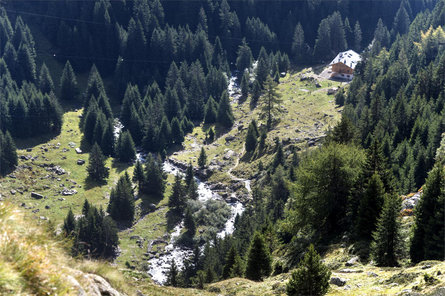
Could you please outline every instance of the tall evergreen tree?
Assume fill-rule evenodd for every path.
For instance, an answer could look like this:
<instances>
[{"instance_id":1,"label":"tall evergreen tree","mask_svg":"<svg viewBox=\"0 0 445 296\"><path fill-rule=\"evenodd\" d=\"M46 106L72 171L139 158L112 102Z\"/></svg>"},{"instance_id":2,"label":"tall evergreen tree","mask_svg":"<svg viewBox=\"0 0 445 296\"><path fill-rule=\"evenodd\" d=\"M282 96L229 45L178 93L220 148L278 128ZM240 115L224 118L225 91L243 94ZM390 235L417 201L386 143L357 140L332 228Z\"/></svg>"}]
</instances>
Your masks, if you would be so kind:
<instances>
[{"instance_id":1,"label":"tall evergreen tree","mask_svg":"<svg viewBox=\"0 0 445 296\"><path fill-rule=\"evenodd\" d=\"M411 260L414 262L419 262L428 259L435 259L442 260L444 255L442 254L432 254L438 249L443 248L443 241L437 241L438 236L443 238L443 229L441 229L436 233L431 233L435 230L437 223L443 223L443 221L437 221L436 218L440 218L440 215L443 215L443 197L445 194L445 175L442 165L436 165L429 174L420 200L415 209L415 221L413 235L411 240L410 251Z\"/></svg>"},{"instance_id":2,"label":"tall evergreen tree","mask_svg":"<svg viewBox=\"0 0 445 296\"><path fill-rule=\"evenodd\" d=\"M186 195L184 187L182 183L182 178L180 174L176 174L175 179L172 190L172 192L169 198L168 205L170 210L174 212L181 217L184 212L185 206L185 195Z\"/></svg>"},{"instance_id":3,"label":"tall evergreen tree","mask_svg":"<svg viewBox=\"0 0 445 296\"><path fill-rule=\"evenodd\" d=\"M263 236L260 233L256 232L253 237L251 243L248 253L247 258L247 265L245 273L245 276L249 279L256 281L261 281L265 277L269 275L271 271L271 259L269 251L265 244Z\"/></svg>"},{"instance_id":4,"label":"tall evergreen tree","mask_svg":"<svg viewBox=\"0 0 445 296\"><path fill-rule=\"evenodd\" d=\"M75 73L69 61L67 61L64 67L61 78L60 79L60 98L63 100L69 100L73 101L77 99L78 99L79 92L77 80Z\"/></svg>"},{"instance_id":5,"label":"tall evergreen tree","mask_svg":"<svg viewBox=\"0 0 445 296\"><path fill-rule=\"evenodd\" d=\"M241 94L242 98L246 99L248 96L250 89L250 80L249 73L245 71L242 76L240 86L241 90Z\"/></svg>"},{"instance_id":6,"label":"tall evergreen tree","mask_svg":"<svg viewBox=\"0 0 445 296\"><path fill-rule=\"evenodd\" d=\"M198 160L198 164L201 169L205 167L207 162L207 157L204 147L202 147L201 150Z\"/></svg>"},{"instance_id":7,"label":"tall evergreen tree","mask_svg":"<svg viewBox=\"0 0 445 296\"><path fill-rule=\"evenodd\" d=\"M217 116L217 105L212 96L210 96L206 104L205 108L204 123L207 124L211 124L216 122Z\"/></svg>"},{"instance_id":8,"label":"tall evergreen tree","mask_svg":"<svg viewBox=\"0 0 445 296\"><path fill-rule=\"evenodd\" d=\"M63 228L63 229L65 236L69 236L72 235L72 234L75 229L76 225L76 221L73 213L71 209L71 207L67 215L67 216L64 221Z\"/></svg>"},{"instance_id":9,"label":"tall evergreen tree","mask_svg":"<svg viewBox=\"0 0 445 296\"><path fill-rule=\"evenodd\" d=\"M162 164L160 160L155 161L153 157L149 154L146 161L145 170L145 176L143 186L139 189L142 189L142 192L159 198L164 194L165 188L165 182L166 176L162 168Z\"/></svg>"},{"instance_id":10,"label":"tall evergreen tree","mask_svg":"<svg viewBox=\"0 0 445 296\"><path fill-rule=\"evenodd\" d=\"M13 170L18 163L18 160L16 148L14 141L8 130L4 135L0 129L0 175L3 175Z\"/></svg>"},{"instance_id":11,"label":"tall evergreen tree","mask_svg":"<svg viewBox=\"0 0 445 296\"><path fill-rule=\"evenodd\" d=\"M134 198L132 190L132 186L127 173L125 175L120 177L116 186L116 187L111 190L109 203L108 206L107 211L114 220L132 222L134 218L135 208Z\"/></svg>"},{"instance_id":12,"label":"tall evergreen tree","mask_svg":"<svg viewBox=\"0 0 445 296\"><path fill-rule=\"evenodd\" d=\"M142 163L138 160L137 159L133 173L133 176L132 181L136 183L140 191L141 187L144 182L144 177L145 179Z\"/></svg>"},{"instance_id":13,"label":"tall evergreen tree","mask_svg":"<svg viewBox=\"0 0 445 296\"><path fill-rule=\"evenodd\" d=\"M228 91L224 91L221 96L217 112L217 122L224 127L229 128L233 125L234 119L231 106L229 100L229 96L227 92Z\"/></svg>"},{"instance_id":14,"label":"tall evergreen tree","mask_svg":"<svg viewBox=\"0 0 445 296\"><path fill-rule=\"evenodd\" d=\"M184 141L184 133L180 123L177 117L175 117L172 119L171 126L171 132L172 142L179 145Z\"/></svg>"},{"instance_id":15,"label":"tall evergreen tree","mask_svg":"<svg viewBox=\"0 0 445 296\"><path fill-rule=\"evenodd\" d=\"M385 190L382 182L379 175L376 173L369 179L366 190L360 202L357 218L357 230L359 237L369 241L372 237L372 234L375 230L377 221L383 206Z\"/></svg>"},{"instance_id":16,"label":"tall evergreen tree","mask_svg":"<svg viewBox=\"0 0 445 296\"><path fill-rule=\"evenodd\" d=\"M295 28L293 37L292 46L292 52L295 57L297 63L301 63L304 62L304 59L307 55L309 49L307 43L306 45L305 40L304 31L300 21Z\"/></svg>"},{"instance_id":17,"label":"tall evergreen tree","mask_svg":"<svg viewBox=\"0 0 445 296\"><path fill-rule=\"evenodd\" d=\"M362 33L360 25L358 21L355 23L354 30L354 49L356 52L360 52L361 50L362 37Z\"/></svg>"},{"instance_id":18,"label":"tall evergreen tree","mask_svg":"<svg viewBox=\"0 0 445 296\"><path fill-rule=\"evenodd\" d=\"M122 162L129 162L133 161L136 157L136 150L134 142L131 135L129 131L124 131L120 133L116 147L116 157Z\"/></svg>"},{"instance_id":19,"label":"tall evergreen tree","mask_svg":"<svg viewBox=\"0 0 445 296\"><path fill-rule=\"evenodd\" d=\"M249 69L252 63L253 57L252 58L252 53L245 39L243 39L241 44L238 49L237 54L238 56L236 60L236 66L240 74L245 72L244 71L245 69Z\"/></svg>"},{"instance_id":20,"label":"tall evergreen tree","mask_svg":"<svg viewBox=\"0 0 445 296\"><path fill-rule=\"evenodd\" d=\"M282 101L280 98L282 95L278 93L277 88L277 83L274 82L270 76L269 76L266 81L264 86L265 94L262 98L261 105L261 116L266 119L268 131L272 128L273 116L281 113L280 105Z\"/></svg>"},{"instance_id":21,"label":"tall evergreen tree","mask_svg":"<svg viewBox=\"0 0 445 296\"><path fill-rule=\"evenodd\" d=\"M226 279L232 277L241 277L243 272L242 271L242 261L235 247L233 245L227 253L225 259L225 264L223 268L222 278Z\"/></svg>"},{"instance_id":22,"label":"tall evergreen tree","mask_svg":"<svg viewBox=\"0 0 445 296\"><path fill-rule=\"evenodd\" d=\"M399 196L395 195L386 195L383 207L378 221L376 230L373 234L373 240L371 247L372 256L379 266L397 266L403 247L403 242L400 231L401 223L400 211L401 207L401 200Z\"/></svg>"},{"instance_id":23,"label":"tall evergreen tree","mask_svg":"<svg viewBox=\"0 0 445 296\"><path fill-rule=\"evenodd\" d=\"M174 260L172 260L167 280L167 284L171 286L176 287L179 285L178 279L179 273L176 264Z\"/></svg>"},{"instance_id":24,"label":"tall evergreen tree","mask_svg":"<svg viewBox=\"0 0 445 296\"><path fill-rule=\"evenodd\" d=\"M49 71L45 63L44 62L40 70L39 78L38 85L39 83L39 88L42 92L43 93L50 93L51 91L54 92L54 84Z\"/></svg>"},{"instance_id":25,"label":"tall evergreen tree","mask_svg":"<svg viewBox=\"0 0 445 296\"><path fill-rule=\"evenodd\" d=\"M255 150L257 144L258 134L258 129L257 129L255 120L253 120L249 125L248 130L246 136L245 144L245 148L247 152L251 152Z\"/></svg>"},{"instance_id":26,"label":"tall evergreen tree","mask_svg":"<svg viewBox=\"0 0 445 296\"><path fill-rule=\"evenodd\" d=\"M107 178L108 178L109 172L108 168L105 167L105 161L106 159L97 143L96 142L93 146L89 155L89 163L87 168L88 174L88 176L97 181L102 181Z\"/></svg>"}]
</instances>

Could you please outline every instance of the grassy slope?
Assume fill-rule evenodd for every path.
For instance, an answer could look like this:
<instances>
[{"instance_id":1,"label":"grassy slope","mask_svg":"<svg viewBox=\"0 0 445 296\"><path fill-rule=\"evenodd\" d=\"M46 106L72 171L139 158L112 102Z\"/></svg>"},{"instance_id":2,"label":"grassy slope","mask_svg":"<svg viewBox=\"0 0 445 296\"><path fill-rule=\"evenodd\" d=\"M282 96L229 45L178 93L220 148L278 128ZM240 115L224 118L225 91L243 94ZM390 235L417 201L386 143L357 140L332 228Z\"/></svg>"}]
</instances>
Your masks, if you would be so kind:
<instances>
[{"instance_id":1,"label":"grassy slope","mask_svg":"<svg viewBox=\"0 0 445 296\"><path fill-rule=\"evenodd\" d=\"M308 81L299 81L300 74L311 72L309 68L299 72L280 79L279 90L282 95L282 106L283 112L280 117L280 121L268 134L266 141L270 149L274 146L273 140L276 136L285 141L289 139L294 142L299 149L304 149L308 140L322 135L340 119L340 111L334 104L334 96L327 96L327 88L341 85L340 83L331 81L321 81L321 88L316 88L315 83ZM209 163L214 159L222 162L223 168L221 172L212 176L211 181L220 181L224 182L230 179L227 173L228 168L234 165L237 157L224 161L223 156L229 150L235 151L242 160L232 173L240 177L251 178L257 170L257 166L260 160L265 164L269 162L273 155L267 153L253 162L247 157L243 157L245 136L249 124L254 118L260 125L262 121L259 118L259 108L251 109L249 97L245 102L232 104L235 121L234 127L229 131L223 134L213 143L205 146ZM193 133L188 135L184 144L184 150L174 155L173 158L187 162L191 160L193 164L197 166L197 160L201 147L204 143L207 126L195 127ZM234 136L235 140L228 142L224 139L228 136Z\"/></svg>"}]
</instances>

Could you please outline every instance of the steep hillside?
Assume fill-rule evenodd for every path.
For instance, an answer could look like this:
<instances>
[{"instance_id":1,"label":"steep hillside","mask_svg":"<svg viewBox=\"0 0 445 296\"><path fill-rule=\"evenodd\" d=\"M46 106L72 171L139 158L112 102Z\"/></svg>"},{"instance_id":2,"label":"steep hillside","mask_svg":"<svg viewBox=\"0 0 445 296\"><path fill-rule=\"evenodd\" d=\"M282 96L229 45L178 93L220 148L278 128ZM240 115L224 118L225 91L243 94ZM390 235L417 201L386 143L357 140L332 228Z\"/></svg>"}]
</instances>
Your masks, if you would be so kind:
<instances>
[{"instance_id":1,"label":"steep hillside","mask_svg":"<svg viewBox=\"0 0 445 296\"><path fill-rule=\"evenodd\" d=\"M339 121L342 108L335 105L334 95L328 95L328 90L344 87L343 83L327 80L315 74L311 67L296 73L289 73L281 79L278 88L282 101L279 122L268 132L265 147L265 152L254 158L245 153L245 139L248 126L252 120L256 120L259 126L265 124L264 119L260 118L260 107L253 108L251 95L246 101L240 100L240 90L234 87L232 91L232 103L235 119L234 125L231 130L219 135L219 138L210 144L206 144L206 134L208 127L204 125L195 128L192 133L186 136L183 150L172 154L171 159L186 163L190 161L196 166L201 147L204 146L208 157L209 169L213 172L209 181L226 183L232 181L235 175L241 178L248 179L254 178L258 171L258 165L261 161L265 167L271 160L274 153L274 140L277 136L283 143L288 156L292 150L301 151L319 144L328 130L334 126ZM260 98L258 104L261 104L262 98Z\"/></svg>"}]
</instances>

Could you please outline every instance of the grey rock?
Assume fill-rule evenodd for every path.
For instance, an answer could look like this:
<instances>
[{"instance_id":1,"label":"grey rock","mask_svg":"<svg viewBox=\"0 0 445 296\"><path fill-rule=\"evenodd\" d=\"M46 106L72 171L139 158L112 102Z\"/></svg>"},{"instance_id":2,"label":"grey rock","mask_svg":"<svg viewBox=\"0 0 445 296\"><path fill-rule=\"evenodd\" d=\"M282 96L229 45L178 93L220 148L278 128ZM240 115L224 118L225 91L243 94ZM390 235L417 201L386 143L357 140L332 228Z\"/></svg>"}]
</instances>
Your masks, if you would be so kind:
<instances>
[{"instance_id":1,"label":"grey rock","mask_svg":"<svg viewBox=\"0 0 445 296\"><path fill-rule=\"evenodd\" d=\"M332 284L338 286L342 286L346 285L346 280L342 278L338 277L332 277L330 280L330 284Z\"/></svg>"},{"instance_id":2,"label":"grey rock","mask_svg":"<svg viewBox=\"0 0 445 296\"><path fill-rule=\"evenodd\" d=\"M67 196L77 194L77 190L73 189L66 189L66 188L62 190L61 193L62 195Z\"/></svg>"},{"instance_id":3,"label":"grey rock","mask_svg":"<svg viewBox=\"0 0 445 296\"><path fill-rule=\"evenodd\" d=\"M50 206L49 205L45 205L45 209L50 209Z\"/></svg>"},{"instance_id":4,"label":"grey rock","mask_svg":"<svg viewBox=\"0 0 445 296\"><path fill-rule=\"evenodd\" d=\"M377 274L373 272L367 272L367 275L371 277L378 277L378 274Z\"/></svg>"},{"instance_id":5,"label":"grey rock","mask_svg":"<svg viewBox=\"0 0 445 296\"><path fill-rule=\"evenodd\" d=\"M364 270L352 269L342 269L337 272L344 273L362 273L363 271Z\"/></svg>"},{"instance_id":6,"label":"grey rock","mask_svg":"<svg viewBox=\"0 0 445 296\"><path fill-rule=\"evenodd\" d=\"M11 188L10 192L13 196L14 195L16 194L16 190L12 189Z\"/></svg>"},{"instance_id":7,"label":"grey rock","mask_svg":"<svg viewBox=\"0 0 445 296\"><path fill-rule=\"evenodd\" d=\"M83 153L81 149L79 148L75 148L76 153L78 154L82 154Z\"/></svg>"},{"instance_id":8,"label":"grey rock","mask_svg":"<svg viewBox=\"0 0 445 296\"><path fill-rule=\"evenodd\" d=\"M77 161L77 165L81 165L85 164L85 160L81 159L78 159Z\"/></svg>"},{"instance_id":9,"label":"grey rock","mask_svg":"<svg viewBox=\"0 0 445 296\"><path fill-rule=\"evenodd\" d=\"M356 265L359 261L359 257L357 256L356 256L352 258L345 263L345 266L352 266Z\"/></svg>"},{"instance_id":10,"label":"grey rock","mask_svg":"<svg viewBox=\"0 0 445 296\"><path fill-rule=\"evenodd\" d=\"M227 136L226 138L225 136L225 141L228 142L230 142L236 139L236 137L234 136Z\"/></svg>"},{"instance_id":11,"label":"grey rock","mask_svg":"<svg viewBox=\"0 0 445 296\"><path fill-rule=\"evenodd\" d=\"M31 192L31 197L32 197L36 199L42 199L44 196L35 192Z\"/></svg>"}]
</instances>

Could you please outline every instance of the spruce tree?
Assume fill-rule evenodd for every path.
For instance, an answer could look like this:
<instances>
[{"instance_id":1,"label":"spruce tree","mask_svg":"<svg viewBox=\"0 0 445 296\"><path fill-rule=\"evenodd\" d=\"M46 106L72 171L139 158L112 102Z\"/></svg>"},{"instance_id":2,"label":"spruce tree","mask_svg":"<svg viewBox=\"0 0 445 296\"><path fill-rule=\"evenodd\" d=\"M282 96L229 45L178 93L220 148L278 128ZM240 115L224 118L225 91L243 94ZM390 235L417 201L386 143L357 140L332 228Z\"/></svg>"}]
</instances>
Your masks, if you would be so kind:
<instances>
[{"instance_id":1,"label":"spruce tree","mask_svg":"<svg viewBox=\"0 0 445 296\"><path fill-rule=\"evenodd\" d=\"M174 260L172 260L170 269L168 274L167 283L169 285L175 287L177 287L179 283L178 284L178 279L179 273L176 264Z\"/></svg>"},{"instance_id":2,"label":"spruce tree","mask_svg":"<svg viewBox=\"0 0 445 296\"><path fill-rule=\"evenodd\" d=\"M198 160L198 164L201 169L202 169L206 166L207 158L207 157L204 147L202 147L201 150Z\"/></svg>"},{"instance_id":3,"label":"spruce tree","mask_svg":"<svg viewBox=\"0 0 445 296\"><path fill-rule=\"evenodd\" d=\"M138 160L137 159L133 173L133 176L132 181L136 183L138 186L139 190L141 190L141 187L144 182L144 177L145 179L142 163Z\"/></svg>"},{"instance_id":4,"label":"spruce tree","mask_svg":"<svg viewBox=\"0 0 445 296\"><path fill-rule=\"evenodd\" d=\"M260 281L271 273L271 259L269 251L265 244L263 236L260 233L256 232L253 237L250 246L247 257L247 265L245 275L248 279L256 281Z\"/></svg>"},{"instance_id":5,"label":"spruce tree","mask_svg":"<svg viewBox=\"0 0 445 296\"><path fill-rule=\"evenodd\" d=\"M112 119L108 119L107 123L103 132L100 146L104 154L105 155L109 157L113 155L115 148L115 139L113 121Z\"/></svg>"},{"instance_id":6,"label":"spruce tree","mask_svg":"<svg viewBox=\"0 0 445 296\"><path fill-rule=\"evenodd\" d=\"M190 186L189 185L194 178L194 174L192 162L191 164L191 161L187 167L185 174L185 182L186 186Z\"/></svg>"},{"instance_id":7,"label":"spruce tree","mask_svg":"<svg viewBox=\"0 0 445 296\"><path fill-rule=\"evenodd\" d=\"M238 49L237 53L236 66L239 72L240 73L244 73L244 70L250 68L253 59L251 50L247 44L245 39L243 39L241 44Z\"/></svg>"},{"instance_id":8,"label":"spruce tree","mask_svg":"<svg viewBox=\"0 0 445 296\"><path fill-rule=\"evenodd\" d=\"M305 42L304 30L300 22L299 22L295 28L293 37L292 48L292 52L295 56L296 60L297 63L301 63L304 62L304 58L307 56L308 50L308 46Z\"/></svg>"},{"instance_id":9,"label":"spruce tree","mask_svg":"<svg viewBox=\"0 0 445 296\"><path fill-rule=\"evenodd\" d=\"M398 260L400 257L403 246L403 242L400 231L401 223L400 211L401 207L401 200L399 196L395 195L391 195L387 194L385 199L381 214L378 220L376 230L373 234L373 241L371 245L371 252L373 258L379 266L398 266Z\"/></svg>"},{"instance_id":10,"label":"spruce tree","mask_svg":"<svg viewBox=\"0 0 445 296\"><path fill-rule=\"evenodd\" d=\"M181 126L179 121L177 117L175 117L172 119L171 126L171 135L173 143L180 145L184 140L184 133Z\"/></svg>"},{"instance_id":11,"label":"spruce tree","mask_svg":"<svg viewBox=\"0 0 445 296\"><path fill-rule=\"evenodd\" d=\"M194 218L193 215L189 209L188 208L185 212L184 219L184 226L186 230L186 233L189 238L193 238L196 232L196 223Z\"/></svg>"},{"instance_id":12,"label":"spruce tree","mask_svg":"<svg viewBox=\"0 0 445 296\"><path fill-rule=\"evenodd\" d=\"M211 143L215 140L215 133L213 127L211 127L208 132L208 142Z\"/></svg>"},{"instance_id":13,"label":"spruce tree","mask_svg":"<svg viewBox=\"0 0 445 296\"><path fill-rule=\"evenodd\" d=\"M69 61L67 61L64 67L61 78L60 79L60 98L63 100L69 100L73 101L78 99L79 92L77 80L76 76L72 67Z\"/></svg>"},{"instance_id":14,"label":"spruce tree","mask_svg":"<svg viewBox=\"0 0 445 296\"><path fill-rule=\"evenodd\" d=\"M275 147L276 152L272 163L272 170L275 170L279 165L284 166L285 166L285 157L282 144L280 140L278 139L276 139L276 149Z\"/></svg>"},{"instance_id":15,"label":"spruce tree","mask_svg":"<svg viewBox=\"0 0 445 296\"><path fill-rule=\"evenodd\" d=\"M233 245L227 253L225 259L225 264L223 268L222 278L226 279L232 277L242 276L242 262L240 257L235 247Z\"/></svg>"},{"instance_id":16,"label":"spruce tree","mask_svg":"<svg viewBox=\"0 0 445 296\"><path fill-rule=\"evenodd\" d=\"M89 163L87 169L89 177L90 177L94 180L100 182L108 178L109 173L108 168L105 167L105 163L106 159L97 143L96 142L93 146L89 155Z\"/></svg>"},{"instance_id":17,"label":"spruce tree","mask_svg":"<svg viewBox=\"0 0 445 296\"><path fill-rule=\"evenodd\" d=\"M198 187L198 186L195 180L193 178L187 185L186 183L187 191L187 197L192 200L196 200L199 198Z\"/></svg>"},{"instance_id":18,"label":"spruce tree","mask_svg":"<svg viewBox=\"0 0 445 296\"><path fill-rule=\"evenodd\" d=\"M18 159L17 155L16 148L14 141L8 130L4 135L0 129L0 175L6 174L13 170L18 163Z\"/></svg>"},{"instance_id":19,"label":"spruce tree","mask_svg":"<svg viewBox=\"0 0 445 296\"><path fill-rule=\"evenodd\" d=\"M116 157L122 162L129 162L133 161L136 157L136 149L133 140L129 131L125 131L120 133L118 141L116 147Z\"/></svg>"},{"instance_id":20,"label":"spruce tree","mask_svg":"<svg viewBox=\"0 0 445 296\"><path fill-rule=\"evenodd\" d=\"M153 157L149 154L146 162L144 176L145 174L143 186L139 189L144 193L149 195L153 195L158 198L164 194L166 182L165 180L167 176L163 171L162 167L162 163L160 159L155 161Z\"/></svg>"},{"instance_id":21,"label":"spruce tree","mask_svg":"<svg viewBox=\"0 0 445 296\"><path fill-rule=\"evenodd\" d=\"M291 278L286 286L286 291L289 296L305 295L318 296L325 295L329 288L329 281L331 273L327 267L321 261L320 255L315 250L314 246L311 243L303 259L300 263L298 269L291 273Z\"/></svg>"},{"instance_id":22,"label":"spruce tree","mask_svg":"<svg viewBox=\"0 0 445 296\"><path fill-rule=\"evenodd\" d=\"M217 105L212 96L210 96L206 104L205 108L204 123L207 124L211 124L216 122L217 116Z\"/></svg>"},{"instance_id":23,"label":"spruce tree","mask_svg":"<svg viewBox=\"0 0 445 296\"><path fill-rule=\"evenodd\" d=\"M245 99L247 98L250 90L250 85L249 87L250 82L249 73L245 71L243 75L242 74L241 84L240 82L241 94L242 98Z\"/></svg>"},{"instance_id":24,"label":"spruce tree","mask_svg":"<svg viewBox=\"0 0 445 296\"><path fill-rule=\"evenodd\" d=\"M247 152L251 152L255 150L257 144L258 134L258 130L257 130L255 121L253 120L249 125L248 130L246 136L245 144L245 148Z\"/></svg>"},{"instance_id":25,"label":"spruce tree","mask_svg":"<svg viewBox=\"0 0 445 296\"><path fill-rule=\"evenodd\" d=\"M234 120L234 118L229 100L229 96L227 92L228 91L224 91L221 96L221 97L218 108L217 115L217 122L222 126L226 128L230 128L233 124Z\"/></svg>"},{"instance_id":26,"label":"spruce tree","mask_svg":"<svg viewBox=\"0 0 445 296\"><path fill-rule=\"evenodd\" d=\"M255 80L252 87L252 103L255 104L257 102L261 95L261 86L257 80Z\"/></svg>"},{"instance_id":27,"label":"spruce tree","mask_svg":"<svg viewBox=\"0 0 445 296\"><path fill-rule=\"evenodd\" d=\"M357 216L357 233L359 237L366 240L370 240L372 238L372 234L375 230L377 221L383 206L385 190L382 182L379 175L376 172L369 180L364 194L360 202L359 208Z\"/></svg>"},{"instance_id":28,"label":"spruce tree","mask_svg":"<svg viewBox=\"0 0 445 296\"><path fill-rule=\"evenodd\" d=\"M125 221L130 223L134 220L135 206L132 185L130 181L127 172L125 175L120 177L117 184L115 188L113 188L110 194L110 198L108 206L107 211L114 220Z\"/></svg>"},{"instance_id":29,"label":"spruce tree","mask_svg":"<svg viewBox=\"0 0 445 296\"><path fill-rule=\"evenodd\" d=\"M69 236L72 235L72 234L75 229L76 225L76 221L73 213L71 209L71 207L67 215L67 216L64 221L63 228L63 229L65 236Z\"/></svg>"},{"instance_id":30,"label":"spruce tree","mask_svg":"<svg viewBox=\"0 0 445 296\"><path fill-rule=\"evenodd\" d=\"M176 215L181 216L183 215L185 207L185 191L184 187L182 183L182 178L180 174L178 174L180 173L176 174L173 186L171 195L170 195L168 203L169 209L175 213Z\"/></svg>"},{"instance_id":31,"label":"spruce tree","mask_svg":"<svg viewBox=\"0 0 445 296\"><path fill-rule=\"evenodd\" d=\"M267 78L270 74L270 67L269 63L268 56L264 47L261 47L261 48L258 59L256 71L256 75L255 79L259 84L261 87Z\"/></svg>"},{"instance_id":32,"label":"spruce tree","mask_svg":"<svg viewBox=\"0 0 445 296\"><path fill-rule=\"evenodd\" d=\"M445 176L443 167L439 164L434 167L429 174L422 194L420 200L415 209L415 221L413 235L411 240L410 251L411 260L416 263L428 259L435 259L442 260L443 256L443 253L438 256L433 255L437 249L443 248L443 240L438 242L436 238L443 237L444 229L439 229L435 234L433 230L436 230L438 223L443 223L444 220L440 221L440 216L443 215L443 201L445 193ZM439 217L439 221L435 219Z\"/></svg>"},{"instance_id":33,"label":"spruce tree","mask_svg":"<svg viewBox=\"0 0 445 296\"><path fill-rule=\"evenodd\" d=\"M54 84L49 71L45 63L44 62L40 70L38 85L39 85L39 89L43 92L41 93L50 93L51 91L54 92Z\"/></svg>"},{"instance_id":34,"label":"spruce tree","mask_svg":"<svg viewBox=\"0 0 445 296\"><path fill-rule=\"evenodd\" d=\"M354 49L356 52L360 52L361 50L362 37L362 33L360 25L358 21L355 23L354 30Z\"/></svg>"}]
</instances>

